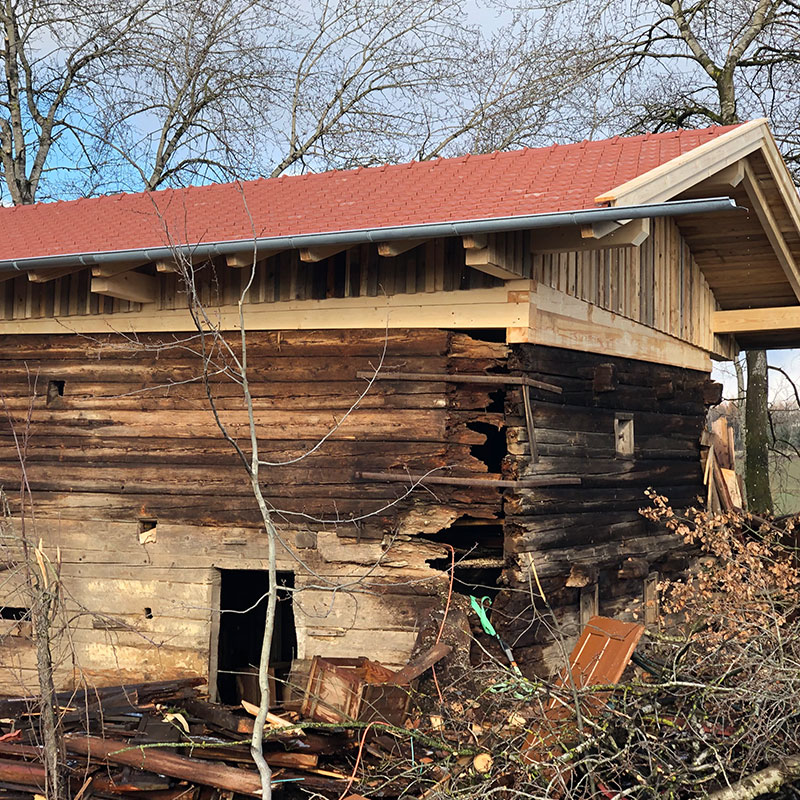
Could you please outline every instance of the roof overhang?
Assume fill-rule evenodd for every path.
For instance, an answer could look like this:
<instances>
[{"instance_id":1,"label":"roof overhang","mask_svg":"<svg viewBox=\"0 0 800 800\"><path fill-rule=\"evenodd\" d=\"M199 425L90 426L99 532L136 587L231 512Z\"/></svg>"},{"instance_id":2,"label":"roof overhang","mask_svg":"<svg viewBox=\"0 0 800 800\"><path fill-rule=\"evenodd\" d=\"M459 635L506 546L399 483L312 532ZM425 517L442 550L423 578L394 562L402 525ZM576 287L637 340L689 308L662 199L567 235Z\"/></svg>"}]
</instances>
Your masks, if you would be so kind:
<instances>
[{"instance_id":1,"label":"roof overhang","mask_svg":"<svg viewBox=\"0 0 800 800\"><path fill-rule=\"evenodd\" d=\"M65 254L0 261L0 273L17 273L23 271L133 263L152 262L183 255L192 259L243 254L258 257L262 254L287 249L301 249L354 246L359 244L410 241L434 238L573 226L582 227L640 219L686 215L705 215L710 213L737 212L736 202L728 197L713 197L608 207L517 216L478 219L305 234L292 236L256 237L244 240L191 244L123 250Z\"/></svg>"},{"instance_id":2,"label":"roof overhang","mask_svg":"<svg viewBox=\"0 0 800 800\"><path fill-rule=\"evenodd\" d=\"M714 317L715 333L735 335L741 347L751 348L800 346L800 261L800 197L764 118L742 125L596 198L597 202L614 206L635 203L651 203L722 193L731 195L748 213L720 214L713 218L685 215L676 221L718 302L718 311Z\"/></svg>"}]
</instances>

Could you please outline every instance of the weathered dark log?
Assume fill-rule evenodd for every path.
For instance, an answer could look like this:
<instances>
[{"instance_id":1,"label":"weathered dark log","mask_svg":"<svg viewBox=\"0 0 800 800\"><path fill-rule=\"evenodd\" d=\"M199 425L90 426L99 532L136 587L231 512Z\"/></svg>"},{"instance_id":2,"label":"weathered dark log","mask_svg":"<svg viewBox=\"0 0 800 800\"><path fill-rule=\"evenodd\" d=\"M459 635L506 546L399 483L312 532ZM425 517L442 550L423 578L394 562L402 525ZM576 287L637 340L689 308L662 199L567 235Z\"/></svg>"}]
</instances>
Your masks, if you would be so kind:
<instances>
[{"instance_id":1,"label":"weathered dark log","mask_svg":"<svg viewBox=\"0 0 800 800\"><path fill-rule=\"evenodd\" d=\"M44 767L38 764L33 764L17 761L2 759L0 762L0 781L35 787L43 791L45 786L45 771Z\"/></svg>"},{"instance_id":2,"label":"weathered dark log","mask_svg":"<svg viewBox=\"0 0 800 800\"><path fill-rule=\"evenodd\" d=\"M526 478L518 480L509 480L489 478L476 478L454 477L442 475L418 475L393 473L359 472L355 476L364 480L408 483L415 482L422 484L432 484L462 486L480 488L519 488L561 485L577 485L581 484L581 479L573 476L563 477Z\"/></svg>"},{"instance_id":3,"label":"weathered dark log","mask_svg":"<svg viewBox=\"0 0 800 800\"><path fill-rule=\"evenodd\" d=\"M256 797L260 796L261 785L258 773L215 763L207 763L200 760L161 752L154 748L132 748L123 743L92 736L81 736L69 733L65 738L65 745L68 751L87 757L92 761L103 761L125 765L176 778Z\"/></svg>"},{"instance_id":4,"label":"weathered dark log","mask_svg":"<svg viewBox=\"0 0 800 800\"><path fill-rule=\"evenodd\" d=\"M356 377L370 379L374 376L377 380L388 381L438 381L452 383L480 384L500 386L513 385L527 386L558 394L562 393L561 387L534 379L526 376L517 376L501 374L496 375L452 373L421 373L384 371L376 374L372 372L358 372Z\"/></svg>"}]
</instances>

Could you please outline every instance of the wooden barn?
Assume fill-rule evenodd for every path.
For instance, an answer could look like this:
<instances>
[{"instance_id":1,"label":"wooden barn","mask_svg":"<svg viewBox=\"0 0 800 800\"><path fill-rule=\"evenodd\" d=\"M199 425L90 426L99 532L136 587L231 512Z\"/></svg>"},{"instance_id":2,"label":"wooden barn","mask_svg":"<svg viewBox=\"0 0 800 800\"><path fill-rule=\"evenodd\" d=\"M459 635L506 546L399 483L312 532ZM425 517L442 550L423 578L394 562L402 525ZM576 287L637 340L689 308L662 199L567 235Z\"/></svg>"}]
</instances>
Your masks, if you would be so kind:
<instances>
[{"instance_id":1,"label":"wooden barn","mask_svg":"<svg viewBox=\"0 0 800 800\"><path fill-rule=\"evenodd\" d=\"M526 670L546 669L556 655L549 627L541 621L538 582L568 636L592 612L621 617L654 593L656 579L686 566L678 541L637 514L651 485L679 506L704 493L699 446L708 406L720 400L720 387L709 379L712 359L728 359L741 348L796 344L800 317L800 206L797 193L764 120L746 124L372 168L0 209L0 475L6 511L0 584L0 692L16 692L37 682L21 563L24 538L59 570L67 633L55 639L58 685L163 679L199 673L223 700L235 701L247 682L235 679L257 660L267 582L266 539L247 475L220 426L248 453L248 415L229 360L241 357L239 297L265 496L278 526L281 597L272 666L281 678L294 658L367 655L390 666L405 664L426 619L445 602L453 557L455 593L493 597L492 620ZM228 347L205 348L219 333ZM189 287L203 306L188 308Z\"/></svg>"}]
</instances>

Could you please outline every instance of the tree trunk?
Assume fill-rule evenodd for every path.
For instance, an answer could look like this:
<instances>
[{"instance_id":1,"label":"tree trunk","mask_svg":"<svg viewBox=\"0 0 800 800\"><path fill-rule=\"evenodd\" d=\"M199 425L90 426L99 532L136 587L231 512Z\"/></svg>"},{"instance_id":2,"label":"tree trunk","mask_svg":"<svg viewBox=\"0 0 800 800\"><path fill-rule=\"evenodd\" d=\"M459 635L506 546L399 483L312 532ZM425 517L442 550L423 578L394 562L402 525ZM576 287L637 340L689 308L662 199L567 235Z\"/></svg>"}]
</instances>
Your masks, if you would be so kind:
<instances>
[{"instance_id":1,"label":"tree trunk","mask_svg":"<svg viewBox=\"0 0 800 800\"><path fill-rule=\"evenodd\" d=\"M50 635L51 631L51 596L46 586L33 586L32 620L36 651L37 669L40 691L40 717L46 792L47 800L68 800L68 787L62 771L65 762L62 737L57 718L57 700L54 682Z\"/></svg>"},{"instance_id":2,"label":"tree trunk","mask_svg":"<svg viewBox=\"0 0 800 800\"><path fill-rule=\"evenodd\" d=\"M767 360L765 350L747 351L747 398L745 416L746 440L745 479L749 511L762 514L772 510L772 500L770 486L768 437L768 391Z\"/></svg>"}]
</instances>

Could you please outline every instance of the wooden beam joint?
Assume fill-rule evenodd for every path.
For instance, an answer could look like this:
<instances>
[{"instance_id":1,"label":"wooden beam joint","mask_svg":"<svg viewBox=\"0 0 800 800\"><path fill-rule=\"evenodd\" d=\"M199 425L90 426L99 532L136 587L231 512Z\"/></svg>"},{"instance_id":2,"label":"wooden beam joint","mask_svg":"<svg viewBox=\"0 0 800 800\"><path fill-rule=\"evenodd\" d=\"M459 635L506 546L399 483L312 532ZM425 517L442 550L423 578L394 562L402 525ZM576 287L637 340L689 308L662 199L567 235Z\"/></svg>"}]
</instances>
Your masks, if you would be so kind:
<instances>
[{"instance_id":1,"label":"wooden beam joint","mask_svg":"<svg viewBox=\"0 0 800 800\"><path fill-rule=\"evenodd\" d=\"M327 246L304 248L300 248L300 261L308 263L317 263L333 256L350 248L350 245L327 245Z\"/></svg>"},{"instance_id":2,"label":"wooden beam joint","mask_svg":"<svg viewBox=\"0 0 800 800\"><path fill-rule=\"evenodd\" d=\"M157 297L158 281L156 277L136 272L126 272L118 275L106 278L91 278L91 292L137 303L154 303Z\"/></svg>"},{"instance_id":3,"label":"wooden beam joint","mask_svg":"<svg viewBox=\"0 0 800 800\"><path fill-rule=\"evenodd\" d=\"M429 239L412 239L378 243L378 254L383 257L396 257L409 251L427 242Z\"/></svg>"}]
</instances>

